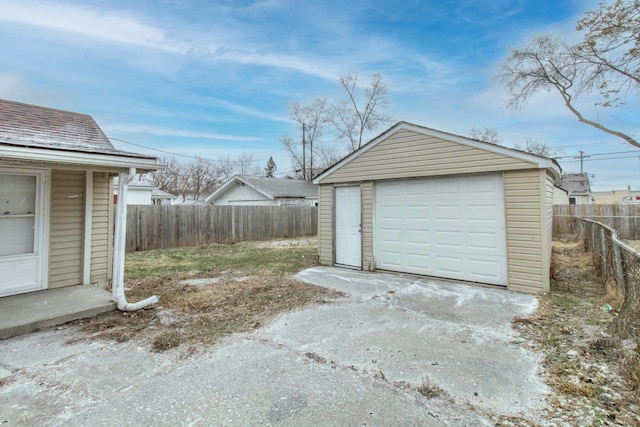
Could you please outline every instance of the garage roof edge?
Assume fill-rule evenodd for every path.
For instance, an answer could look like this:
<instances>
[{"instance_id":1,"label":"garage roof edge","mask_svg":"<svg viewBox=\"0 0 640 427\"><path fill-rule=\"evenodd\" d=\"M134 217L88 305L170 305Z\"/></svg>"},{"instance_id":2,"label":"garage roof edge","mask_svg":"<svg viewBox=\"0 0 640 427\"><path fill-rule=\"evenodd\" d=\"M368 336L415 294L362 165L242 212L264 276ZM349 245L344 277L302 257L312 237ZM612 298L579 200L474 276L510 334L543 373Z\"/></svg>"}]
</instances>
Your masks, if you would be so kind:
<instances>
[{"instance_id":1,"label":"garage roof edge","mask_svg":"<svg viewBox=\"0 0 640 427\"><path fill-rule=\"evenodd\" d=\"M401 130L408 130L424 135L436 137L464 145L515 158L531 163L541 169L552 170L557 180L559 178L561 171L559 164L553 159L531 153L486 142L480 141L454 134L402 121L400 121L376 137L372 139L360 148L346 156L317 175L312 182L317 185L328 176L349 163L354 159L365 153L380 143Z\"/></svg>"}]
</instances>

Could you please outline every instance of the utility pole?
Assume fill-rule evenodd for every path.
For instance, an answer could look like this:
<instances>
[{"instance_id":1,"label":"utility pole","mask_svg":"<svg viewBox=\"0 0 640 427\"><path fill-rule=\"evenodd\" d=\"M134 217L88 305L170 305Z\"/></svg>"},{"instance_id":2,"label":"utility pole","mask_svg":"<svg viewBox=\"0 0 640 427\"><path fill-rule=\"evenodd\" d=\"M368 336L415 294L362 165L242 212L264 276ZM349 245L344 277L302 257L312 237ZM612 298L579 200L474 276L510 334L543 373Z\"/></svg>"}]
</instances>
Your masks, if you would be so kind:
<instances>
[{"instance_id":1,"label":"utility pole","mask_svg":"<svg viewBox=\"0 0 640 427\"><path fill-rule=\"evenodd\" d=\"M303 180L306 180L306 151L305 146L306 148L305 133L305 125L303 122L302 127L302 147L303 161L302 168Z\"/></svg>"},{"instance_id":2,"label":"utility pole","mask_svg":"<svg viewBox=\"0 0 640 427\"><path fill-rule=\"evenodd\" d=\"M582 175L583 171L583 159L591 157L590 155L585 155L585 152L581 150L579 151L580 155L581 156L575 156L572 158L576 159L580 158L580 172Z\"/></svg>"},{"instance_id":3,"label":"utility pole","mask_svg":"<svg viewBox=\"0 0 640 427\"><path fill-rule=\"evenodd\" d=\"M310 142L310 167L309 180L311 181L313 177L313 139L311 139Z\"/></svg>"}]
</instances>

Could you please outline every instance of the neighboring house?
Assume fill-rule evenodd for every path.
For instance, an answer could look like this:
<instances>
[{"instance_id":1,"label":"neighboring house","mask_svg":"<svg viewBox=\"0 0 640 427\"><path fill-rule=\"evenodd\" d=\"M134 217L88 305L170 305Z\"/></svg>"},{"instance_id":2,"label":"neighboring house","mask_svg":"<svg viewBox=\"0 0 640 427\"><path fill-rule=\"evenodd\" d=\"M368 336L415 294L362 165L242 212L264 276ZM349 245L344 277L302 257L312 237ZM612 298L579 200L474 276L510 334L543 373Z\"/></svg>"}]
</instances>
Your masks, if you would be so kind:
<instances>
[{"instance_id":1,"label":"neighboring house","mask_svg":"<svg viewBox=\"0 0 640 427\"><path fill-rule=\"evenodd\" d=\"M309 181L278 178L269 178L235 175L211 195L204 200L215 205L242 205L265 206L285 206L289 205L306 206L317 206L318 199L317 186Z\"/></svg>"},{"instance_id":2,"label":"neighboring house","mask_svg":"<svg viewBox=\"0 0 640 427\"><path fill-rule=\"evenodd\" d=\"M163 191L159 189L152 184L144 182L135 177L128 185L127 200L127 205L141 205L164 204L171 204L177 197L169 193ZM117 176L114 181L114 203L117 203L118 199L118 186L119 182Z\"/></svg>"},{"instance_id":3,"label":"neighboring house","mask_svg":"<svg viewBox=\"0 0 640 427\"><path fill-rule=\"evenodd\" d=\"M151 196L152 204L157 205L171 205L175 204L178 198L174 195L154 187Z\"/></svg>"},{"instance_id":4,"label":"neighboring house","mask_svg":"<svg viewBox=\"0 0 640 427\"><path fill-rule=\"evenodd\" d=\"M556 205L568 205L569 203L569 196L567 191L562 188L561 188L556 185L554 185L553 192L553 204Z\"/></svg>"},{"instance_id":5,"label":"neighboring house","mask_svg":"<svg viewBox=\"0 0 640 427\"><path fill-rule=\"evenodd\" d=\"M116 150L91 116L4 100L0 100L0 292L1 296L83 284L96 284L104 288L110 284L114 273L122 268L124 260L124 244L114 247L114 218L126 218L126 204L123 212L114 208L112 201L114 176L120 173L124 180L137 171L148 172L158 168L154 157ZM122 190L126 193L126 182Z\"/></svg>"},{"instance_id":6,"label":"neighboring house","mask_svg":"<svg viewBox=\"0 0 640 427\"><path fill-rule=\"evenodd\" d=\"M624 190L618 190L598 192L591 192L593 204L640 204L640 191L632 191L628 188Z\"/></svg>"},{"instance_id":7,"label":"neighboring house","mask_svg":"<svg viewBox=\"0 0 640 427\"><path fill-rule=\"evenodd\" d=\"M592 203L590 186L588 174L586 173L574 173L570 174L563 174L555 185L567 191L569 199L568 203L572 205L577 204L590 204Z\"/></svg>"},{"instance_id":8,"label":"neighboring house","mask_svg":"<svg viewBox=\"0 0 640 427\"><path fill-rule=\"evenodd\" d=\"M505 286L509 290L536 293L549 291L549 282L554 181L560 177L560 167L554 160L404 122L400 122L318 175L313 182L319 185L319 262L324 265L335 265L368 270L385 270Z\"/></svg>"}]
</instances>

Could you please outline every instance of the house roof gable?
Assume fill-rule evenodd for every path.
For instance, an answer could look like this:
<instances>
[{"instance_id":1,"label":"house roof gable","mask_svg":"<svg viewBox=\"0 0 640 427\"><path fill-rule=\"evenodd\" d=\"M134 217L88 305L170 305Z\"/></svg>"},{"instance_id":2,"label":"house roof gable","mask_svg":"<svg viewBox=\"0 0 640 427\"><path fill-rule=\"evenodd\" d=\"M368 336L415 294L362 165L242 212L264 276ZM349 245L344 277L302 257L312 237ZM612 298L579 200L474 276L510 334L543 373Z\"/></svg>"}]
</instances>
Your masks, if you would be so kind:
<instances>
[{"instance_id":1,"label":"house roof gable","mask_svg":"<svg viewBox=\"0 0 640 427\"><path fill-rule=\"evenodd\" d=\"M554 160L541 156L526 152L457 135L410 123L401 121L385 131L354 152L348 155L316 176L313 181L314 184L318 184L324 179L350 163L355 159L361 156L399 132L408 131L422 135L432 137L501 155L527 162L540 168L545 168L553 171L557 178L560 174L560 165Z\"/></svg>"},{"instance_id":2,"label":"house roof gable","mask_svg":"<svg viewBox=\"0 0 640 427\"><path fill-rule=\"evenodd\" d=\"M226 183L204 200L209 202L218 198L236 184L241 183L248 186L271 200L278 198L317 198L317 186L308 181L276 178L252 177L248 176L236 175L230 179Z\"/></svg>"},{"instance_id":3,"label":"house roof gable","mask_svg":"<svg viewBox=\"0 0 640 427\"><path fill-rule=\"evenodd\" d=\"M557 182L556 185L561 188L565 190L570 196L589 195L590 193L590 185L589 178L587 173L576 173L572 174L563 174Z\"/></svg>"}]
</instances>

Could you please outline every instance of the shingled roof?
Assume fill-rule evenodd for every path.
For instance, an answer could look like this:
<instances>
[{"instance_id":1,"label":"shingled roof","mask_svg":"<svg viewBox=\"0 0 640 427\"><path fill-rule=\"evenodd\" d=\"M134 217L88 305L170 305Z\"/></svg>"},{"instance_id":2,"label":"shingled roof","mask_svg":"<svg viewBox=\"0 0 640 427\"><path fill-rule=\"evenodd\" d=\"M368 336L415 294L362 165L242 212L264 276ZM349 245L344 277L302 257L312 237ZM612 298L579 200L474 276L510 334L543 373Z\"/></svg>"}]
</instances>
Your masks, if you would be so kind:
<instances>
[{"instance_id":1,"label":"shingled roof","mask_svg":"<svg viewBox=\"0 0 640 427\"><path fill-rule=\"evenodd\" d=\"M305 180L300 180L280 178L270 178L235 175L213 193L205 199L206 203L216 199L219 195L225 192L234 185L238 185L241 183L250 187L262 194L271 199L286 198L310 198L314 199L318 197L317 185Z\"/></svg>"},{"instance_id":2,"label":"shingled roof","mask_svg":"<svg viewBox=\"0 0 640 427\"><path fill-rule=\"evenodd\" d=\"M317 197L317 186L308 181L280 178L267 178L261 177L239 176L244 182L249 184L253 187L271 195L276 198L288 198L292 197L313 198Z\"/></svg>"},{"instance_id":3,"label":"shingled roof","mask_svg":"<svg viewBox=\"0 0 640 427\"><path fill-rule=\"evenodd\" d=\"M587 173L573 173L571 174L563 174L560 178L555 185L567 191L570 196L589 195L591 191L590 188L589 178Z\"/></svg>"},{"instance_id":4,"label":"shingled roof","mask_svg":"<svg viewBox=\"0 0 640 427\"><path fill-rule=\"evenodd\" d=\"M152 158L144 155L116 150L92 117L88 115L5 100L0 100L0 144L16 146L72 151L100 154L120 155L129 157Z\"/></svg>"}]
</instances>

